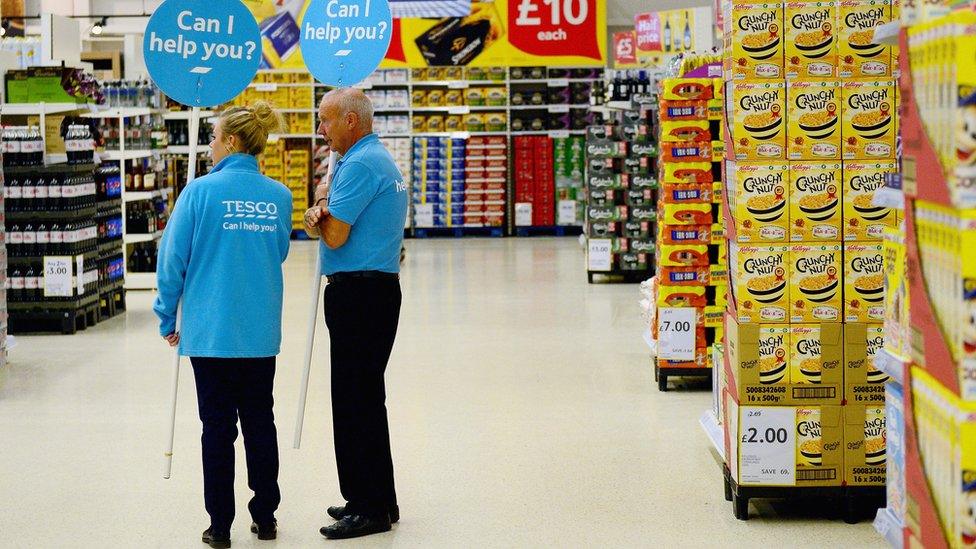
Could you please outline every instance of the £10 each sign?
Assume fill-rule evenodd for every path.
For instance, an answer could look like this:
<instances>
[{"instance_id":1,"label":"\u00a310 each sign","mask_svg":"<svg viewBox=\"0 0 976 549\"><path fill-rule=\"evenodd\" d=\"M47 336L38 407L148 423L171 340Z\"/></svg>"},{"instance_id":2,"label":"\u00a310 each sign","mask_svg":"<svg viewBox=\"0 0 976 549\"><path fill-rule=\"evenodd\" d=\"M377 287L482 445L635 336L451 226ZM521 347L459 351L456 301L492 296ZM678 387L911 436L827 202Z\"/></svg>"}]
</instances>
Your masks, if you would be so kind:
<instances>
[{"instance_id":1,"label":"\u00a310 each sign","mask_svg":"<svg viewBox=\"0 0 976 549\"><path fill-rule=\"evenodd\" d=\"M597 29L598 11L598 0L510 0L508 7L509 40L512 45L527 54L541 56L577 56L603 61L600 44L605 42L606 28Z\"/></svg>"}]
</instances>

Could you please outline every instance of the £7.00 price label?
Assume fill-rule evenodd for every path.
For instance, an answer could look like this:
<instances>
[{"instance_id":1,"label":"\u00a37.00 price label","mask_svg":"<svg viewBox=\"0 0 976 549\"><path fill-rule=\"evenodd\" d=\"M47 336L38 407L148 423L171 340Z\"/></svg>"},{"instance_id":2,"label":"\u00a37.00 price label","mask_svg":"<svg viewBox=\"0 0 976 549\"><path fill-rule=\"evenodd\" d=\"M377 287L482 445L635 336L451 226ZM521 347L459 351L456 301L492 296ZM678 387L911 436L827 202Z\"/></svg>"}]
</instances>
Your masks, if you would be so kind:
<instances>
[{"instance_id":1,"label":"\u00a37.00 price label","mask_svg":"<svg viewBox=\"0 0 976 549\"><path fill-rule=\"evenodd\" d=\"M796 409L791 407L741 407L741 421L739 431L739 475L741 484L783 485L790 486L795 485L795 433Z\"/></svg>"},{"instance_id":2,"label":"\u00a37.00 price label","mask_svg":"<svg viewBox=\"0 0 976 549\"><path fill-rule=\"evenodd\" d=\"M658 358L670 360L694 360L696 347L697 309L693 308L658 308Z\"/></svg>"}]
</instances>

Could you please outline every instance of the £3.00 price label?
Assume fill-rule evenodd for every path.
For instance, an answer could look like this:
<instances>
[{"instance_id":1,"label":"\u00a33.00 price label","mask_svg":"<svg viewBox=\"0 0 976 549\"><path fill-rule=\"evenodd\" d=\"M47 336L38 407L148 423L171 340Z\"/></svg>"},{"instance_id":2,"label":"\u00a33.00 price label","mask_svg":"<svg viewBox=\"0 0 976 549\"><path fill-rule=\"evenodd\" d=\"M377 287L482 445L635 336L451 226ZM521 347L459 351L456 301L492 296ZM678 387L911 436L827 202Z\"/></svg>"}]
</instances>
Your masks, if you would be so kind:
<instances>
[{"instance_id":1,"label":"\u00a33.00 price label","mask_svg":"<svg viewBox=\"0 0 976 549\"><path fill-rule=\"evenodd\" d=\"M612 241L609 239L590 239L588 242L587 269L591 271L610 271L612 266Z\"/></svg>"},{"instance_id":2,"label":"\u00a33.00 price label","mask_svg":"<svg viewBox=\"0 0 976 549\"><path fill-rule=\"evenodd\" d=\"M73 297L72 274L72 258L68 256L44 256L44 297Z\"/></svg>"},{"instance_id":3,"label":"\u00a33.00 price label","mask_svg":"<svg viewBox=\"0 0 976 549\"><path fill-rule=\"evenodd\" d=\"M795 485L795 431L796 409L791 407L742 407L740 411L741 415L741 422L739 430L739 475L741 484L781 485L790 486Z\"/></svg>"},{"instance_id":4,"label":"\u00a33.00 price label","mask_svg":"<svg viewBox=\"0 0 976 549\"><path fill-rule=\"evenodd\" d=\"M694 360L696 347L697 309L693 308L658 308L658 358L670 360Z\"/></svg>"}]
</instances>

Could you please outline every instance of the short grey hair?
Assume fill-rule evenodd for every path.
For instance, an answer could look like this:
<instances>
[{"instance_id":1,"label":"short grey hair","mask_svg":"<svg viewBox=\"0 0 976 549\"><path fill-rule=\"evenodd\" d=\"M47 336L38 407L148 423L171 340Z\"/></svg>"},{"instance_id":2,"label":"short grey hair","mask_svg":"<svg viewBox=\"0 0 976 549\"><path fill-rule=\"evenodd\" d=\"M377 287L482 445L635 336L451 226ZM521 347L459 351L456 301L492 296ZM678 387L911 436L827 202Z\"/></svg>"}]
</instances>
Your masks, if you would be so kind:
<instances>
[{"instance_id":1,"label":"short grey hair","mask_svg":"<svg viewBox=\"0 0 976 549\"><path fill-rule=\"evenodd\" d=\"M364 129L371 130L373 125L373 106L371 101L360 89L354 88L339 88L327 92L323 97L322 102L334 103L339 111L340 117L350 112L355 113L360 121L360 126Z\"/></svg>"}]
</instances>

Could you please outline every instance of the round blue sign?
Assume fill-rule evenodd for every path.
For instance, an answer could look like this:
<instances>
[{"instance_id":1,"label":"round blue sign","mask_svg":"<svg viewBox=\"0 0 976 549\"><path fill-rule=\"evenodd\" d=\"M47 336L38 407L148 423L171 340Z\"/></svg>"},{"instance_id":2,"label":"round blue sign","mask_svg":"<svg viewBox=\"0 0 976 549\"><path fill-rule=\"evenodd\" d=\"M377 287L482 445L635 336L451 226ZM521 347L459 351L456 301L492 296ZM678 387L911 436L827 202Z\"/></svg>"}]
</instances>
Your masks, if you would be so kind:
<instances>
[{"instance_id":1,"label":"round blue sign","mask_svg":"<svg viewBox=\"0 0 976 549\"><path fill-rule=\"evenodd\" d=\"M253 79L261 60L262 52L261 34L254 17L239 0L166 0L154 12L145 31L143 49L146 65L153 81L170 98L189 106L209 107L225 103L240 94Z\"/></svg>"},{"instance_id":2,"label":"round blue sign","mask_svg":"<svg viewBox=\"0 0 976 549\"><path fill-rule=\"evenodd\" d=\"M347 87L362 81L378 67L388 50L392 33L392 20L388 0L312 0L308 6L301 24L301 50L304 61L311 74L323 84L339 87Z\"/></svg>"}]
</instances>

